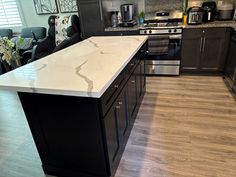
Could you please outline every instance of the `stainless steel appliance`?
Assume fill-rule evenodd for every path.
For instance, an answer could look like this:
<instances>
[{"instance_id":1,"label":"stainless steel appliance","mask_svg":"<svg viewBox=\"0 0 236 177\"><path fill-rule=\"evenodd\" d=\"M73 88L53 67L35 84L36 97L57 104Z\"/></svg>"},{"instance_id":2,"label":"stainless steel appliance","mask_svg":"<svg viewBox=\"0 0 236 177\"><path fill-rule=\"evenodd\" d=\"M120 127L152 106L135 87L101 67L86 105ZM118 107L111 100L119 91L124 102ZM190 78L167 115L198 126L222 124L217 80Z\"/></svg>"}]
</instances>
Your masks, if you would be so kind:
<instances>
[{"instance_id":1,"label":"stainless steel appliance","mask_svg":"<svg viewBox=\"0 0 236 177\"><path fill-rule=\"evenodd\" d=\"M180 63L180 58L182 35L182 12L176 11L166 12L161 12L156 13L152 19L150 15L146 15L149 17L145 21L144 27L140 30L140 34L148 35L148 56L146 62L146 75L179 75Z\"/></svg>"},{"instance_id":2,"label":"stainless steel appliance","mask_svg":"<svg viewBox=\"0 0 236 177\"><path fill-rule=\"evenodd\" d=\"M232 88L235 93L236 93L236 57L235 59L236 53L236 31L232 31L230 46L229 48L227 60L225 67L225 71L226 79L229 83L230 87Z\"/></svg>"},{"instance_id":3,"label":"stainless steel appliance","mask_svg":"<svg viewBox=\"0 0 236 177\"><path fill-rule=\"evenodd\" d=\"M202 7L204 11L203 18L203 22L207 22L212 21L215 19L216 15L216 2L212 1L207 1L209 2L203 2Z\"/></svg>"},{"instance_id":4,"label":"stainless steel appliance","mask_svg":"<svg viewBox=\"0 0 236 177\"><path fill-rule=\"evenodd\" d=\"M128 22L133 20L134 10L133 4L122 4L121 7L121 11L122 21L124 22Z\"/></svg>"},{"instance_id":5,"label":"stainless steel appliance","mask_svg":"<svg viewBox=\"0 0 236 177\"><path fill-rule=\"evenodd\" d=\"M234 15L234 5L229 3L222 3L222 4L217 6L217 19L220 20L232 20Z\"/></svg>"},{"instance_id":6,"label":"stainless steel appliance","mask_svg":"<svg viewBox=\"0 0 236 177\"><path fill-rule=\"evenodd\" d=\"M134 8L133 4L122 4L120 8L121 8L121 12L122 22L120 25L120 26L129 27L134 26L136 23L134 19L133 20L134 14Z\"/></svg>"},{"instance_id":7,"label":"stainless steel appliance","mask_svg":"<svg viewBox=\"0 0 236 177\"><path fill-rule=\"evenodd\" d=\"M203 14L204 12L202 8L200 7L191 7L190 9L189 7L187 14L188 12L187 22L189 25L200 24L202 23L203 18Z\"/></svg>"}]
</instances>

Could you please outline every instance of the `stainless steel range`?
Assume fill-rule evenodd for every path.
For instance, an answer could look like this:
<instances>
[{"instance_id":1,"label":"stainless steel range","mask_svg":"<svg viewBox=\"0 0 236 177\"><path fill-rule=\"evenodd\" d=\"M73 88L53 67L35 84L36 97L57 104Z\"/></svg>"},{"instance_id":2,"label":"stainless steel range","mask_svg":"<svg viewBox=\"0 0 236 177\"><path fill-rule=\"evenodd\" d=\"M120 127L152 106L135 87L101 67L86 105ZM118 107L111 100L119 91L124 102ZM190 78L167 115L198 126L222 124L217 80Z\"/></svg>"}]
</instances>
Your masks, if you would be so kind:
<instances>
[{"instance_id":1,"label":"stainless steel range","mask_svg":"<svg viewBox=\"0 0 236 177\"><path fill-rule=\"evenodd\" d=\"M160 12L154 13L154 16L150 14L145 18L145 22L144 26L140 30L140 34L149 35L148 44L148 58L146 62L146 73L149 75L179 75L180 66L181 52L182 30L182 13L179 11L175 11L169 12L164 11Z\"/></svg>"}]
</instances>

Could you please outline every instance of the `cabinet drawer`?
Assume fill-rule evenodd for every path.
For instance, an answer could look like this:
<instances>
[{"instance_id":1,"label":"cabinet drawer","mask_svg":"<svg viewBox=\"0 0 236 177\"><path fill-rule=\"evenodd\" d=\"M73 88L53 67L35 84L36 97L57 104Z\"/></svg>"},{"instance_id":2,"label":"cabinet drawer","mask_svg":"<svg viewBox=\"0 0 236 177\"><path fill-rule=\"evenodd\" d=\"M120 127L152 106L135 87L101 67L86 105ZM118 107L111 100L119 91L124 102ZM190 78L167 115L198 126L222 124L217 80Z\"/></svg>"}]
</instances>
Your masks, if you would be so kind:
<instances>
[{"instance_id":1,"label":"cabinet drawer","mask_svg":"<svg viewBox=\"0 0 236 177\"><path fill-rule=\"evenodd\" d=\"M125 70L123 70L119 75L102 96L101 98L102 116L105 116L106 113L109 109L116 98L118 94L123 86L125 82Z\"/></svg>"},{"instance_id":2,"label":"cabinet drawer","mask_svg":"<svg viewBox=\"0 0 236 177\"><path fill-rule=\"evenodd\" d=\"M190 37L190 39L194 38L198 38L202 36L202 29L204 28L193 28L191 29L187 28L183 30L183 39L189 39Z\"/></svg>"},{"instance_id":3,"label":"cabinet drawer","mask_svg":"<svg viewBox=\"0 0 236 177\"><path fill-rule=\"evenodd\" d=\"M135 56L129 63L126 67L125 69L127 74L130 75L134 70L137 63L137 56Z\"/></svg>"},{"instance_id":4,"label":"cabinet drawer","mask_svg":"<svg viewBox=\"0 0 236 177\"><path fill-rule=\"evenodd\" d=\"M204 32L206 37L212 37L210 36L215 37L219 37L223 38L226 32L226 29L228 28L223 27L221 28L204 28L203 30L203 34Z\"/></svg>"}]
</instances>

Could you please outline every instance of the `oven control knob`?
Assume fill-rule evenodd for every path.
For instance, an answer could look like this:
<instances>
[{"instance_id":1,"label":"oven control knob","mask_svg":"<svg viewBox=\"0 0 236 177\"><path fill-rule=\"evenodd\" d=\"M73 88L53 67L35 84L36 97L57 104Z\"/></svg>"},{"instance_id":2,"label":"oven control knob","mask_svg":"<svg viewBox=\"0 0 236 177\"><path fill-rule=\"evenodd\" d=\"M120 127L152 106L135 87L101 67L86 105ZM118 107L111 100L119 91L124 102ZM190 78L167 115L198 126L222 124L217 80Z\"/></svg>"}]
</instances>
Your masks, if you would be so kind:
<instances>
[{"instance_id":1,"label":"oven control knob","mask_svg":"<svg viewBox=\"0 0 236 177\"><path fill-rule=\"evenodd\" d=\"M149 34L153 33L152 32L152 30L149 30Z\"/></svg>"},{"instance_id":2,"label":"oven control knob","mask_svg":"<svg viewBox=\"0 0 236 177\"><path fill-rule=\"evenodd\" d=\"M145 30L144 33L145 34L148 32Z\"/></svg>"},{"instance_id":3,"label":"oven control knob","mask_svg":"<svg viewBox=\"0 0 236 177\"><path fill-rule=\"evenodd\" d=\"M172 32L170 28L168 31L170 34Z\"/></svg>"},{"instance_id":4,"label":"oven control knob","mask_svg":"<svg viewBox=\"0 0 236 177\"><path fill-rule=\"evenodd\" d=\"M177 29L174 29L175 34L177 31Z\"/></svg>"}]
</instances>

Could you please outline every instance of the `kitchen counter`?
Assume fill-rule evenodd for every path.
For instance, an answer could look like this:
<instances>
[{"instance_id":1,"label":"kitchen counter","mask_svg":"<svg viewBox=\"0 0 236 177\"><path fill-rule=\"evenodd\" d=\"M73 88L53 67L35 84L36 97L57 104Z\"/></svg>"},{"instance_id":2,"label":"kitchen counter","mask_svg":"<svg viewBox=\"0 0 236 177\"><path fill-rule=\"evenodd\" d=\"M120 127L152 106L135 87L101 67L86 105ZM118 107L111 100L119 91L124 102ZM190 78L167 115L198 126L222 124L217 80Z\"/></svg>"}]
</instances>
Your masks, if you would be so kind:
<instances>
[{"instance_id":1,"label":"kitchen counter","mask_svg":"<svg viewBox=\"0 0 236 177\"><path fill-rule=\"evenodd\" d=\"M147 40L147 36L121 36L113 37L92 37L56 53L50 55L37 61L31 63L5 74L0 76L0 88L3 89L12 90L21 92L42 93L46 94L67 95L83 97L91 97L100 98L105 91L128 63L140 48Z\"/></svg>"},{"instance_id":2,"label":"kitchen counter","mask_svg":"<svg viewBox=\"0 0 236 177\"><path fill-rule=\"evenodd\" d=\"M236 29L236 21L212 21L214 22L210 22L197 25L188 25L182 27L184 28L201 28L216 27L231 27L235 29Z\"/></svg>"},{"instance_id":3,"label":"kitchen counter","mask_svg":"<svg viewBox=\"0 0 236 177\"><path fill-rule=\"evenodd\" d=\"M143 27L139 25L136 25L132 27L109 27L105 28L104 32L105 30L105 32L109 32L124 31L137 31L141 28Z\"/></svg>"}]
</instances>

